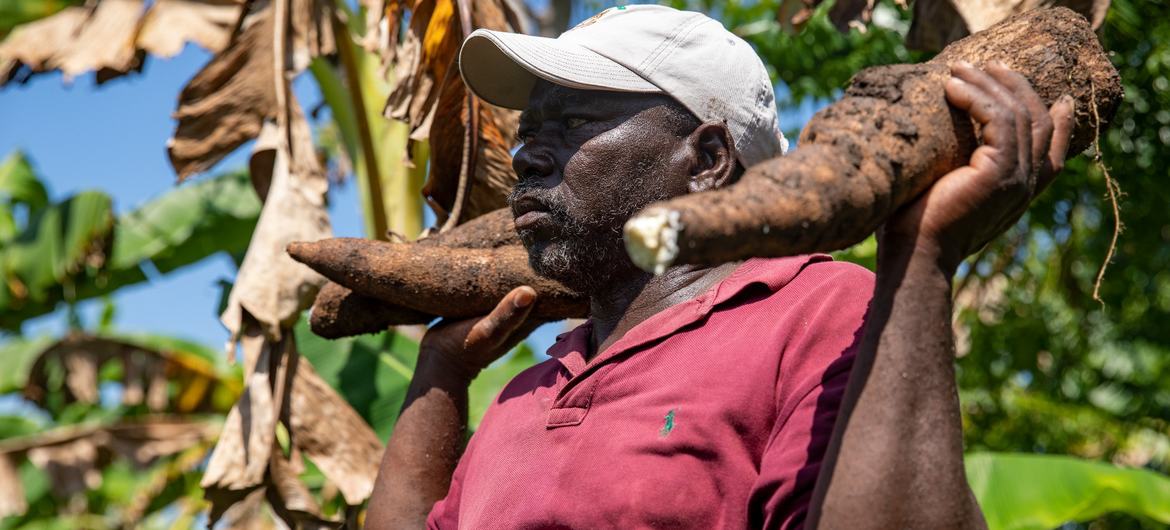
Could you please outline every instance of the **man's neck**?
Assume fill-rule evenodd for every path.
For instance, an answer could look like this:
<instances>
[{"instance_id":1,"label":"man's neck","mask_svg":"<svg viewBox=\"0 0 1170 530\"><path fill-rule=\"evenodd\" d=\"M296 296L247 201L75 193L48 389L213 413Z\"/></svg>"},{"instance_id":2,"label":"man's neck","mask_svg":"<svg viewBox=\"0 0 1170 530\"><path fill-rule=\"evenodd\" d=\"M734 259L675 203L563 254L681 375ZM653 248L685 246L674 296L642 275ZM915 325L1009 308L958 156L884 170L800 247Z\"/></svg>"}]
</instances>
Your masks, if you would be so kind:
<instances>
[{"instance_id":1,"label":"man's neck","mask_svg":"<svg viewBox=\"0 0 1170 530\"><path fill-rule=\"evenodd\" d=\"M672 267L662 274L656 276L640 270L631 270L628 275L617 277L604 288L590 294L591 309L590 314L593 325L588 356L590 360L621 338L629 330L656 314L672 306L694 298L729 275L739 263L729 263L714 267L699 267L688 265Z\"/></svg>"}]
</instances>

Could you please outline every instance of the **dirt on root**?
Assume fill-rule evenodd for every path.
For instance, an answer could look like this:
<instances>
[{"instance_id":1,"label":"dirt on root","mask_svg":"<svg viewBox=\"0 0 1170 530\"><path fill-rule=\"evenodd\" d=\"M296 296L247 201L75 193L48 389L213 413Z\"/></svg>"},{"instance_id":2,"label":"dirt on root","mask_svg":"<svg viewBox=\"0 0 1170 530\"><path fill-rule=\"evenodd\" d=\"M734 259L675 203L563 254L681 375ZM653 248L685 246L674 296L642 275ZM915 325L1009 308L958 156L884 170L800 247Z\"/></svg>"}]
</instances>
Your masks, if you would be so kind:
<instances>
[{"instance_id":1,"label":"dirt on root","mask_svg":"<svg viewBox=\"0 0 1170 530\"><path fill-rule=\"evenodd\" d=\"M804 129L796 152L751 167L737 184L724 189L688 195L647 207L677 211L683 228L678 238L679 252L674 263L715 264L758 256L781 256L845 248L866 238L896 209L919 195L941 176L967 162L979 139L969 117L952 111L945 99L944 85L949 76L949 64L964 60L979 67L998 60L1027 77L1049 106L1066 93L1074 98L1076 123L1069 153L1071 157L1086 149L1113 115L1123 95L1119 77L1085 18L1065 8L1033 10L1008 19L991 28L951 44L931 62L917 65L894 65L866 69L856 75L842 99L817 113Z\"/></svg>"}]
</instances>

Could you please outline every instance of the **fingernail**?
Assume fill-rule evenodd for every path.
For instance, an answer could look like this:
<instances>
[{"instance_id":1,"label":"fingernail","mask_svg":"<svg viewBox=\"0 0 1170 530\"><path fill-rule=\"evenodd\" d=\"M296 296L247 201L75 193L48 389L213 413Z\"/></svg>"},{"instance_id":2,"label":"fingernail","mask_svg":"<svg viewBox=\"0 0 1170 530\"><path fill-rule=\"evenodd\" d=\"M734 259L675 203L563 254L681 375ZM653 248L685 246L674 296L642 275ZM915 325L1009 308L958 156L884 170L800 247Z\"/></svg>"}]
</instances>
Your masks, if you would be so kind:
<instances>
[{"instance_id":1,"label":"fingernail","mask_svg":"<svg viewBox=\"0 0 1170 530\"><path fill-rule=\"evenodd\" d=\"M961 60L956 63L957 66L965 68L974 68L973 64L965 60Z\"/></svg>"},{"instance_id":2,"label":"fingernail","mask_svg":"<svg viewBox=\"0 0 1170 530\"><path fill-rule=\"evenodd\" d=\"M531 305L535 297L532 291L526 289L518 292L514 299L513 303L516 308L523 308Z\"/></svg>"},{"instance_id":3,"label":"fingernail","mask_svg":"<svg viewBox=\"0 0 1170 530\"><path fill-rule=\"evenodd\" d=\"M1074 98L1070 95L1066 94L1062 96L1061 97L1060 101L1063 103L1070 105L1074 104L1075 102Z\"/></svg>"}]
</instances>

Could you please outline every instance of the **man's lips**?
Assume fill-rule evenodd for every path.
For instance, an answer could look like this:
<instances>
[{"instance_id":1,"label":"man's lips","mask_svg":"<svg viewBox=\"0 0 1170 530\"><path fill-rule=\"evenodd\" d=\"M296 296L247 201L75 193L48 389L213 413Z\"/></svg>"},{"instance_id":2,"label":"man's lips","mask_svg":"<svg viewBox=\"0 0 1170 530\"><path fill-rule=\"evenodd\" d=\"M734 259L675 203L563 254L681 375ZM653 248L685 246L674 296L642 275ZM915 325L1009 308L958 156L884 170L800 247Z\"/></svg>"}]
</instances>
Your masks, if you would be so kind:
<instances>
[{"instance_id":1,"label":"man's lips","mask_svg":"<svg viewBox=\"0 0 1170 530\"><path fill-rule=\"evenodd\" d=\"M522 197L513 203L514 221L517 230L528 228L532 228L543 222L547 222L551 217L546 206L537 200L530 197Z\"/></svg>"},{"instance_id":2,"label":"man's lips","mask_svg":"<svg viewBox=\"0 0 1170 530\"><path fill-rule=\"evenodd\" d=\"M551 218L551 216L548 212L539 210L532 210L518 216L514 219L515 227L519 230L534 227L542 222Z\"/></svg>"}]
</instances>

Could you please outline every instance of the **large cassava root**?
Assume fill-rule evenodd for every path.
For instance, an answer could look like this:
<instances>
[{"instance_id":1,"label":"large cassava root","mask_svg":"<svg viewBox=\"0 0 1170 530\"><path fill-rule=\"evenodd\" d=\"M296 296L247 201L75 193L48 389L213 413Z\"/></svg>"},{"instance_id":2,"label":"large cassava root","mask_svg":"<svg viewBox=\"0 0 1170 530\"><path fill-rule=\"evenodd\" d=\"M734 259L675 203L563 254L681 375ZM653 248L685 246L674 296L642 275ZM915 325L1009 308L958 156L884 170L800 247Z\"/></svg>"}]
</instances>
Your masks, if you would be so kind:
<instances>
[{"instance_id":1,"label":"large cassava root","mask_svg":"<svg viewBox=\"0 0 1170 530\"><path fill-rule=\"evenodd\" d=\"M433 315L386 302L356 293L350 289L331 281L324 285L318 293L310 314L310 329L317 335L330 339L384 331L390 326L424 324L434 319Z\"/></svg>"},{"instance_id":2,"label":"large cassava root","mask_svg":"<svg viewBox=\"0 0 1170 530\"><path fill-rule=\"evenodd\" d=\"M660 271L675 263L714 264L757 256L779 256L841 249L865 239L895 210L920 194L945 173L966 164L978 141L970 120L947 106L944 89L951 64L964 60L979 67L998 60L1025 76L1049 106L1065 93L1075 98L1076 122L1069 153L1074 156L1086 148L1112 116L1123 94L1118 76L1086 20L1066 8L1034 10L1010 18L993 27L951 44L927 64L874 67L857 73L842 99L816 114L802 132L798 148L792 154L750 167L739 182L725 189L694 194L651 205L628 221L624 237L632 260L644 269Z\"/></svg>"},{"instance_id":3,"label":"large cassava root","mask_svg":"<svg viewBox=\"0 0 1170 530\"><path fill-rule=\"evenodd\" d=\"M460 305L466 300L452 299L439 306L412 302L409 296L374 297L362 289L356 290L331 280L319 291L310 315L310 327L314 333L329 339L383 331L391 326L425 324L440 316L455 316L448 305ZM451 230L409 243L390 243L403 254L417 248L452 248L488 250L509 247L523 251L514 228L512 212L505 208L478 217ZM535 309L539 316L548 319L585 316L586 310L582 299L574 311L564 311L558 305L546 306L540 303ZM380 273L376 270L362 270L357 265L337 261L320 266L332 270L350 269L351 274L377 277ZM457 276L468 273L456 264L451 268L444 269L442 264L435 264L434 268L427 273L431 276ZM361 247L374 243L361 240L347 240L346 245ZM510 275L526 277L533 274L524 263L524 270ZM432 307L432 311L419 310L417 306ZM317 261L329 259L313 253ZM568 290L559 286L559 292Z\"/></svg>"},{"instance_id":4,"label":"large cassava root","mask_svg":"<svg viewBox=\"0 0 1170 530\"><path fill-rule=\"evenodd\" d=\"M537 301L532 310L532 316L538 319L551 320L583 316L587 311L587 299L556 282L537 276L528 265L527 251L521 246L512 245L489 249L457 248L434 245L391 243L353 238L333 238L311 243L295 242L288 246L289 254L333 281L363 295L428 314L456 318L479 316L489 313L510 290L521 285L529 285L538 292Z\"/></svg>"}]
</instances>

